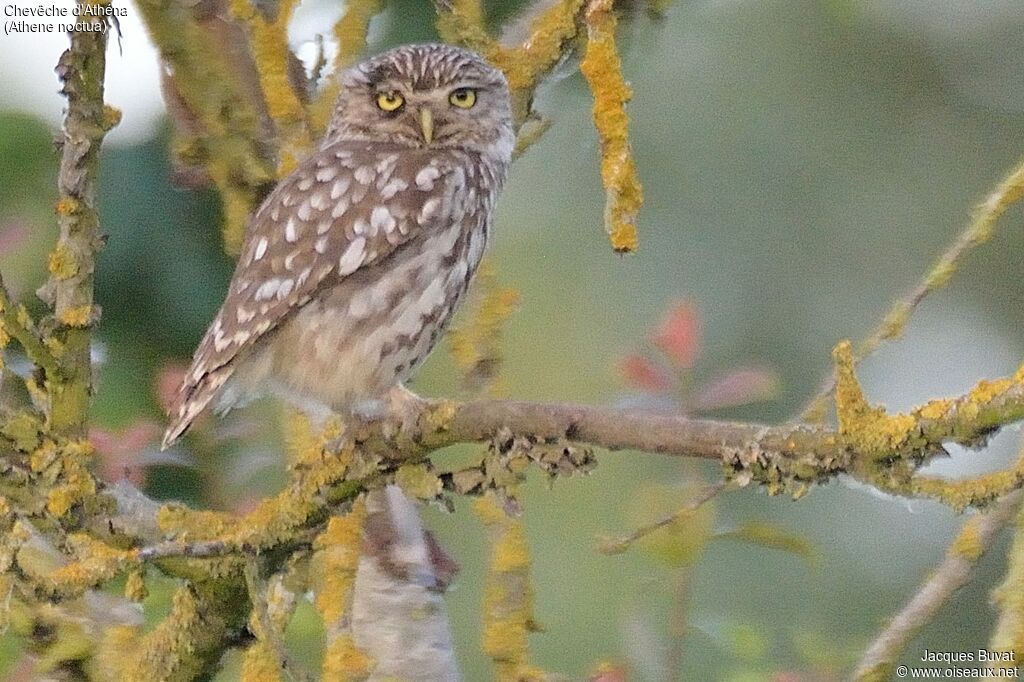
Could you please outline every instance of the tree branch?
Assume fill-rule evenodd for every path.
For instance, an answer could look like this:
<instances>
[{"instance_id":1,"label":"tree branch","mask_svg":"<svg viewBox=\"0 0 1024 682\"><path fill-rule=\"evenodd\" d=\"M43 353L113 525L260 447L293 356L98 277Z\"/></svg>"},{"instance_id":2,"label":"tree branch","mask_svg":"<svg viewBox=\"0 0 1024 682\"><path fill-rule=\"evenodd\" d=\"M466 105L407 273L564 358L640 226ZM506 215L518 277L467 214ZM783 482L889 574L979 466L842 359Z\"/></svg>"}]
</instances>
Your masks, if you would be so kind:
<instances>
[{"instance_id":1,"label":"tree branch","mask_svg":"<svg viewBox=\"0 0 1024 682\"><path fill-rule=\"evenodd\" d=\"M955 592L969 581L975 564L984 554L997 532L1006 525L1024 500L1024 492L1016 491L1001 499L989 512L969 519L947 551L947 556L911 599L878 635L861 658L854 675L859 682L889 681L896 659L922 627L933 619L937 612Z\"/></svg>"},{"instance_id":2,"label":"tree branch","mask_svg":"<svg viewBox=\"0 0 1024 682\"><path fill-rule=\"evenodd\" d=\"M27 314L22 312L22 308L16 304L4 284L2 274L0 274L0 339L5 333L16 340L21 346L28 358L43 370L48 378L56 377L59 371L58 361L46 346L33 328ZM4 343L0 340L0 350L2 350Z\"/></svg>"},{"instance_id":3,"label":"tree branch","mask_svg":"<svg viewBox=\"0 0 1024 682\"><path fill-rule=\"evenodd\" d=\"M41 293L53 306L58 328L53 337L60 349L61 381L49 376L50 418L54 433L75 437L84 434L91 390L91 327L99 316L93 300L93 277L96 253L102 244L96 207L96 192L100 146L107 131L120 121L120 112L104 105L105 54L107 34L105 25L102 30L86 30L70 32L71 45L61 57L56 70L62 82L62 92L68 103L64 122L58 185L60 196L57 207L60 236L50 259L51 278ZM82 20L94 26L105 20L95 17ZM99 5L83 0L79 0L79 5Z\"/></svg>"},{"instance_id":4,"label":"tree branch","mask_svg":"<svg viewBox=\"0 0 1024 682\"><path fill-rule=\"evenodd\" d=\"M945 286L968 253L990 239L995 230L996 221L1008 208L1024 196L1024 160L1012 170L976 209L974 217L936 261L914 289L894 303L877 328L856 346L855 362L859 362L872 354L884 341L899 339L910 317L919 305L929 294ZM800 411L797 421L822 421L828 404L828 399L836 387L837 376L833 371L827 378L820 390Z\"/></svg>"}]
</instances>

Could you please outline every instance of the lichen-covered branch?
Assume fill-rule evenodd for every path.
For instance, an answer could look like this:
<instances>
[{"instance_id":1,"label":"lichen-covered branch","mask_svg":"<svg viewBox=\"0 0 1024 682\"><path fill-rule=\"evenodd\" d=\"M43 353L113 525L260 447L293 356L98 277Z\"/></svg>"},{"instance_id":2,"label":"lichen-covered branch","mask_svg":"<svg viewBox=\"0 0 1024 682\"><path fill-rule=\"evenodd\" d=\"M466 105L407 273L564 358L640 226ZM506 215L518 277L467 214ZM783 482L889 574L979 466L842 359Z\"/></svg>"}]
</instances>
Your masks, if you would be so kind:
<instances>
[{"instance_id":1,"label":"lichen-covered branch","mask_svg":"<svg viewBox=\"0 0 1024 682\"><path fill-rule=\"evenodd\" d=\"M359 500L348 515L331 517L323 533L316 539L311 574L311 587L316 595L315 604L327 631L322 674L325 682L344 682L367 679L375 662L357 647L352 634L352 606L362 541L361 534L366 512L365 501Z\"/></svg>"},{"instance_id":2,"label":"lichen-covered branch","mask_svg":"<svg viewBox=\"0 0 1024 682\"><path fill-rule=\"evenodd\" d=\"M1001 668L1017 668L1020 664L1020 656L1024 648L1024 508L1019 505L1013 525L1015 534L1008 556L1008 563L1004 580L993 594L993 601L1001 613L989 639L989 648L993 651L1016 655L1004 661L993 662L991 666Z\"/></svg>"},{"instance_id":3,"label":"lichen-covered branch","mask_svg":"<svg viewBox=\"0 0 1024 682\"><path fill-rule=\"evenodd\" d=\"M987 242L993 236L998 218L1011 206L1024 197L1024 160L1011 171L976 209L972 220L938 259L911 292L893 304L877 328L867 337L858 343L853 354L856 364L873 353L884 341L898 339L916 308L931 293L945 286L956 272L964 258L976 247ZM800 412L799 421L822 422L829 404L829 397L835 389L837 377L833 372L821 389Z\"/></svg>"},{"instance_id":4,"label":"lichen-covered branch","mask_svg":"<svg viewBox=\"0 0 1024 682\"><path fill-rule=\"evenodd\" d=\"M100 146L107 131L119 122L120 112L103 104L107 31L72 31L70 48L63 53L57 67L67 105L63 128L58 185L60 196L56 209L60 234L50 261L51 278L44 289L44 298L53 305L56 328L47 340L48 347L60 362L60 377L48 377L49 411L50 426L56 434L74 437L84 434L91 390L91 328L100 314L93 301L93 278L96 251L102 246L96 202L96 189ZM102 18L84 18L83 23L100 24ZM79 1L81 5L102 6L102 2Z\"/></svg>"},{"instance_id":5,"label":"lichen-covered branch","mask_svg":"<svg viewBox=\"0 0 1024 682\"><path fill-rule=\"evenodd\" d=\"M945 558L906 605L893 617L868 648L858 664L854 677L861 682L883 682L891 679L897 658L925 624L931 620L954 593L970 580L973 569L990 545L994 536L1018 511L1024 498L1024 492L1015 491L998 502L988 512L971 517L963 526L948 550Z\"/></svg>"},{"instance_id":6,"label":"lichen-covered branch","mask_svg":"<svg viewBox=\"0 0 1024 682\"><path fill-rule=\"evenodd\" d=\"M15 303L4 284L2 276L0 276L0 371L4 370L2 352L12 338L22 347L27 357L43 371L45 376L54 377L59 376L59 363L36 330L33 321L24 307Z\"/></svg>"},{"instance_id":7,"label":"lichen-covered branch","mask_svg":"<svg viewBox=\"0 0 1024 682\"><path fill-rule=\"evenodd\" d=\"M509 516L505 507L492 492L476 500L474 508L492 538L490 560L484 598L483 619L483 650L495 663L496 679L500 682L531 682L545 679L543 671L528 662L528 634L539 629L533 617L533 589L530 579L530 558L523 525L520 520Z\"/></svg>"},{"instance_id":8,"label":"lichen-covered branch","mask_svg":"<svg viewBox=\"0 0 1024 682\"><path fill-rule=\"evenodd\" d=\"M616 21L611 0L591 0L585 13L588 35L585 54L580 66L594 96L593 117L600 138L602 154L601 171L603 184L606 192L605 223L614 251L622 253L635 251L638 243L636 224L637 214L643 202L643 196L628 136L628 116L624 107L632 97L632 91L624 79L615 38Z\"/></svg>"}]
</instances>

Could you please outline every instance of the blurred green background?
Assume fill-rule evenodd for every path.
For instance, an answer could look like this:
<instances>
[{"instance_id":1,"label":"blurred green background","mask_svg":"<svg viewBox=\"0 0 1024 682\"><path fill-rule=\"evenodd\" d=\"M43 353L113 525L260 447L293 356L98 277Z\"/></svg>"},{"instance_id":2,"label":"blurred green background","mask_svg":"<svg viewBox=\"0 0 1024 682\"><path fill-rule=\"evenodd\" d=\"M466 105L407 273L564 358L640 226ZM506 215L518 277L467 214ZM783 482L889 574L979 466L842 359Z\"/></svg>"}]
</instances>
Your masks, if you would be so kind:
<instances>
[{"instance_id":1,"label":"blurred green background","mask_svg":"<svg viewBox=\"0 0 1024 682\"><path fill-rule=\"evenodd\" d=\"M771 400L711 413L717 417L777 422L793 414L821 383L837 340L866 336L896 297L909 290L967 221L971 208L1024 153L1024 7L1018 0L965 2L816 0L679 0L660 21L638 12L621 27L624 68L634 87L632 138L648 200L640 220L641 249L629 258L613 254L603 234L597 139L590 122L590 95L572 63L543 89L536 106L556 124L516 165L500 206L492 255L500 284L519 288L522 305L506 326L504 371L510 396L523 399L635 405L637 393L617 370L624 355L648 351L648 334L675 301L690 300L701 315L701 353L683 383L696 386L744 367L769 368L779 384ZM596 537L631 529L648 513L671 510L662 487L713 479L716 467L630 452L601 453L593 475L549 484L533 473L522 499L533 557L537 618L546 631L532 637L535 663L578 680L603 659L628 664L635 679L767 680L836 678L939 560L963 519L937 504L888 498L839 480L795 502L754 489L731 493L713 503L711 527L724 532L756 520L806 540L813 550L790 552L723 540L711 542L692 569L673 564L642 548L615 558L596 553ZM221 252L216 198L171 184L165 123L105 148L99 208L109 242L96 275L103 312L96 422L112 442L103 464L115 479L126 466L146 465L149 493L210 506L241 509L282 480L277 434L256 417L277 409L264 404L205 427L170 458L157 456L151 440L162 419L156 389L161 369L186 360L221 299L232 264ZM862 376L869 397L896 409L967 389L979 378L1012 373L1024 355L1024 212L1017 206L1004 217L994 241L971 256L949 288L926 300L902 340L863 364ZM50 129L18 95L15 57L6 53L0 89L14 88L0 105L0 270L24 300L42 280L52 238L55 160ZM490 665L480 650L480 608L487 553L484 532L466 503L458 501L454 515L428 509L427 522L463 567L447 602L466 680L490 679ZM976 577L909 648L904 663L916 660L924 650L959 651L983 647L995 616L987 597L1004 568L1005 536L982 561ZM433 37L429 2L394 2L373 24L371 49ZM1016 453L1018 434L1004 433L982 452L957 451L930 469L953 477L1004 466ZM456 371L441 348L412 387L427 396L458 394ZM665 677L674 657L670 628L683 574L689 578L681 672ZM304 609L291 630L291 641L308 661L317 655L319 635L312 610ZM520 3L491 3L495 16L513 16ZM157 616L169 592L157 587L149 601Z\"/></svg>"}]
</instances>

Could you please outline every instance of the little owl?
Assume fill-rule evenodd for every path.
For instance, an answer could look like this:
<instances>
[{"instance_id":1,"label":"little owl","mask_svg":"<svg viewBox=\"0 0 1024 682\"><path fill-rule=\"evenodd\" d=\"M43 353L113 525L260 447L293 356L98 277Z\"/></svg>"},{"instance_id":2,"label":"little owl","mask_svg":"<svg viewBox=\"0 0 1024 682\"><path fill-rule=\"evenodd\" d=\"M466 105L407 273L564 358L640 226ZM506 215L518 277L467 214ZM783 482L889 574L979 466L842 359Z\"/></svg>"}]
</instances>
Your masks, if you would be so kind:
<instances>
[{"instance_id":1,"label":"little owl","mask_svg":"<svg viewBox=\"0 0 1024 682\"><path fill-rule=\"evenodd\" d=\"M276 186L252 217L226 298L202 340L171 411L164 447L175 441L210 403L220 412L266 393L274 394L313 414L358 411L402 400L402 384L421 365L442 334L476 270L488 240L494 205L509 168L514 140L508 84L504 76L475 53L444 44L400 46L341 73L341 92L327 133L319 148Z\"/></svg>"}]
</instances>

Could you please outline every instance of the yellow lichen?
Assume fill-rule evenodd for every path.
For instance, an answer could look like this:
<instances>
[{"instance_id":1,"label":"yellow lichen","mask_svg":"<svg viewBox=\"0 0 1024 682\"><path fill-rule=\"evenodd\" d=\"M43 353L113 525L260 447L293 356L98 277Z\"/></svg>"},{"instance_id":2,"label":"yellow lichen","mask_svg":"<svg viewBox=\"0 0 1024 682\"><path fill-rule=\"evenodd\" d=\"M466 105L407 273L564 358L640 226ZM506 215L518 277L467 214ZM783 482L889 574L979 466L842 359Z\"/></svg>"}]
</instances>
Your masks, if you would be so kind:
<instances>
[{"instance_id":1,"label":"yellow lichen","mask_svg":"<svg viewBox=\"0 0 1024 682\"><path fill-rule=\"evenodd\" d=\"M529 574L530 558L524 530L521 522L508 516L492 492L474 502L474 510L488 530L491 542L490 562L486 582L483 607L483 650L495 663L497 679L503 682L543 679L543 672L528 663L528 634L537 629L533 616L533 592Z\"/></svg>"},{"instance_id":2,"label":"yellow lichen","mask_svg":"<svg viewBox=\"0 0 1024 682\"><path fill-rule=\"evenodd\" d=\"M40 433L43 425L36 416L28 412L20 412L6 418L0 425L0 435L9 440L18 451L28 453L34 451L40 443ZM56 453L56 448L51 444L51 453Z\"/></svg>"},{"instance_id":3,"label":"yellow lichen","mask_svg":"<svg viewBox=\"0 0 1024 682\"><path fill-rule=\"evenodd\" d=\"M48 260L48 268L50 273L58 280L66 280L75 276L78 272L78 268L76 260L65 242L60 242L57 246L50 254Z\"/></svg>"},{"instance_id":4,"label":"yellow lichen","mask_svg":"<svg viewBox=\"0 0 1024 682\"><path fill-rule=\"evenodd\" d=\"M985 549L985 545L980 536L978 527L983 516L974 516L965 523L957 537L947 550L947 556L963 558L971 562L976 562L981 556Z\"/></svg>"},{"instance_id":5,"label":"yellow lichen","mask_svg":"<svg viewBox=\"0 0 1024 682\"><path fill-rule=\"evenodd\" d=\"M486 56L504 71L514 94L532 91L543 77L563 58L566 45L578 36L577 19L585 3L581 0L556 0L549 8L542 12L531 22L527 38L519 45L512 48L503 48L495 41L488 41L488 45L483 46Z\"/></svg>"},{"instance_id":6,"label":"yellow lichen","mask_svg":"<svg viewBox=\"0 0 1024 682\"><path fill-rule=\"evenodd\" d=\"M81 463L74 460L67 460L63 463L61 477L62 483L55 486L48 491L47 500L47 511L55 516L61 517L74 507L95 495L97 488L95 479Z\"/></svg>"},{"instance_id":7,"label":"yellow lichen","mask_svg":"<svg viewBox=\"0 0 1024 682\"><path fill-rule=\"evenodd\" d=\"M327 636L322 672L324 680L344 681L364 679L372 668L373 661L354 646L349 626L352 598L362 543L362 527L366 517L365 501L361 498L354 503L349 515L331 517L326 528L314 542L314 553L310 573L310 587L315 595L314 603L325 625Z\"/></svg>"},{"instance_id":8,"label":"yellow lichen","mask_svg":"<svg viewBox=\"0 0 1024 682\"><path fill-rule=\"evenodd\" d=\"M847 444L861 454L873 459L881 459L899 456L911 440L917 425L913 415L887 415L883 408L869 405L854 372L854 360L850 342L844 341L836 346L833 353L837 383L836 388L836 408L840 432Z\"/></svg>"},{"instance_id":9,"label":"yellow lichen","mask_svg":"<svg viewBox=\"0 0 1024 682\"><path fill-rule=\"evenodd\" d=\"M632 91L623 78L621 62L615 40L616 20L612 8L613 0L600 0L591 3L586 13L588 36L586 51L580 67L594 96L593 118L601 140L602 158L602 179L606 191L605 224L614 250L618 252L633 252L637 247L636 217L644 199L628 137L628 116L624 106L632 98Z\"/></svg>"},{"instance_id":10,"label":"yellow lichen","mask_svg":"<svg viewBox=\"0 0 1024 682\"><path fill-rule=\"evenodd\" d=\"M269 644L263 641L256 641L249 646L244 653L240 678L241 682L282 682L283 678L280 664Z\"/></svg>"},{"instance_id":11,"label":"yellow lichen","mask_svg":"<svg viewBox=\"0 0 1024 682\"><path fill-rule=\"evenodd\" d=\"M103 629L103 634L89 663L89 668L92 673L92 679L113 680L122 680L128 652L134 651L137 645L140 633L139 628L128 625L113 625Z\"/></svg>"},{"instance_id":12,"label":"yellow lichen","mask_svg":"<svg viewBox=\"0 0 1024 682\"><path fill-rule=\"evenodd\" d=\"M69 535L68 543L78 560L59 568L48 576L46 580L53 590L63 593L76 593L87 588L99 585L128 570L137 570L139 563L137 552L116 549L83 533Z\"/></svg>"},{"instance_id":13,"label":"yellow lichen","mask_svg":"<svg viewBox=\"0 0 1024 682\"><path fill-rule=\"evenodd\" d=\"M1009 551L1005 577L1000 585L993 593L993 600L1000 612L998 620L990 639L988 648L994 651L1015 653L1015 661L998 663L995 667L1014 668L1020 664L1020 656L1024 649L1024 507L1017 513L1015 537Z\"/></svg>"},{"instance_id":14,"label":"yellow lichen","mask_svg":"<svg viewBox=\"0 0 1024 682\"><path fill-rule=\"evenodd\" d=\"M125 582L124 593L126 598L136 602L142 602L148 595L148 589L145 583L144 575L144 571L140 568L129 573Z\"/></svg>"},{"instance_id":15,"label":"yellow lichen","mask_svg":"<svg viewBox=\"0 0 1024 682\"><path fill-rule=\"evenodd\" d=\"M929 420L939 420L946 416L950 409L953 405L953 401L946 399L937 399L931 401L920 407L915 411L921 418Z\"/></svg>"},{"instance_id":16,"label":"yellow lichen","mask_svg":"<svg viewBox=\"0 0 1024 682\"><path fill-rule=\"evenodd\" d=\"M1010 469L965 479L951 480L926 476L915 476L910 482L906 490L909 494L928 497L938 500L958 511L962 510L970 506L981 506L989 503L1024 485L1024 456Z\"/></svg>"},{"instance_id":17,"label":"yellow lichen","mask_svg":"<svg viewBox=\"0 0 1024 682\"><path fill-rule=\"evenodd\" d=\"M326 624L339 622L347 609L361 551L362 527L366 515L365 502L361 499L354 504L350 514L332 517L323 533L318 536L314 543L315 554L311 574L311 584L315 593L315 604Z\"/></svg>"},{"instance_id":18,"label":"yellow lichen","mask_svg":"<svg viewBox=\"0 0 1024 682\"><path fill-rule=\"evenodd\" d=\"M233 0L230 4L233 14L244 22L248 29L250 41L250 49L259 77L263 96L269 114L279 128L285 148L306 148L312 143L305 125L306 115L302 102L293 87L289 74L289 61L292 57L288 43L287 30L298 0L283 0L276 4L273 19L267 20L256 5L245 0ZM278 167L278 177L287 172L286 168Z\"/></svg>"},{"instance_id":19,"label":"yellow lichen","mask_svg":"<svg viewBox=\"0 0 1024 682\"><path fill-rule=\"evenodd\" d=\"M325 645L322 669L322 678L324 682L350 682L366 679L372 670L374 663L373 659L358 649L350 635L343 635L334 638Z\"/></svg>"},{"instance_id":20,"label":"yellow lichen","mask_svg":"<svg viewBox=\"0 0 1024 682\"><path fill-rule=\"evenodd\" d=\"M62 311L58 317L59 322L65 326L70 327L82 328L90 326L94 320L94 307L88 303L83 305L74 307Z\"/></svg>"},{"instance_id":21,"label":"yellow lichen","mask_svg":"<svg viewBox=\"0 0 1024 682\"><path fill-rule=\"evenodd\" d=\"M123 114L120 109L117 108L106 103L103 108L103 125L106 130L109 130L115 127L121 122Z\"/></svg>"},{"instance_id":22,"label":"yellow lichen","mask_svg":"<svg viewBox=\"0 0 1024 682\"><path fill-rule=\"evenodd\" d=\"M1014 380L1007 378L992 381L986 380L982 380L972 389L968 395L969 400L980 405L986 404L1005 393L1014 385Z\"/></svg>"},{"instance_id":23,"label":"yellow lichen","mask_svg":"<svg viewBox=\"0 0 1024 682\"><path fill-rule=\"evenodd\" d=\"M406 465L399 468L395 476L395 483L409 496L417 499L430 500L437 498L443 490L442 481L427 464L417 464L415 465Z\"/></svg>"},{"instance_id":24,"label":"yellow lichen","mask_svg":"<svg viewBox=\"0 0 1024 682\"><path fill-rule=\"evenodd\" d=\"M73 215L78 211L80 206L78 201L69 197L62 197L55 205L55 213L60 216L69 216Z\"/></svg>"}]
</instances>

